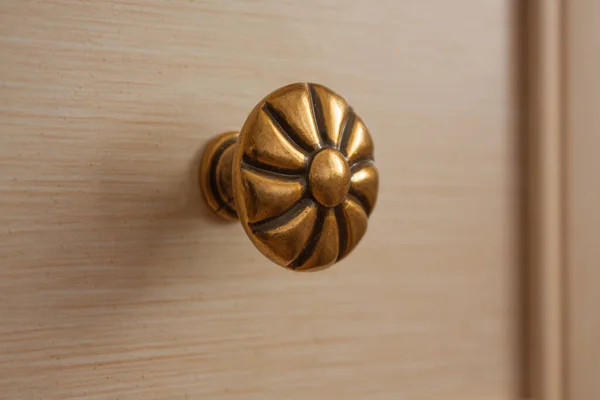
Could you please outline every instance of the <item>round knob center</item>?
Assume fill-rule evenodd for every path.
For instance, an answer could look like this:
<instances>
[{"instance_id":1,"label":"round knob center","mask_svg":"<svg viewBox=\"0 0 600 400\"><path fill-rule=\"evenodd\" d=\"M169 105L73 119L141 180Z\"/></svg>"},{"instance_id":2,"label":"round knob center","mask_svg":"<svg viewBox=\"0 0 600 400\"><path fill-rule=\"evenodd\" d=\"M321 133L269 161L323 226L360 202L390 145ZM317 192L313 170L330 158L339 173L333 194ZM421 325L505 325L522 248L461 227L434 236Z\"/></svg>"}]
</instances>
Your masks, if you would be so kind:
<instances>
[{"instance_id":1,"label":"round knob center","mask_svg":"<svg viewBox=\"0 0 600 400\"><path fill-rule=\"evenodd\" d=\"M319 152L313 159L310 167L309 176L309 183L313 197L321 204L328 207L333 207L341 203L346 196L350 186L351 180L351 171L345 158L338 150L328 148Z\"/></svg>"}]
</instances>

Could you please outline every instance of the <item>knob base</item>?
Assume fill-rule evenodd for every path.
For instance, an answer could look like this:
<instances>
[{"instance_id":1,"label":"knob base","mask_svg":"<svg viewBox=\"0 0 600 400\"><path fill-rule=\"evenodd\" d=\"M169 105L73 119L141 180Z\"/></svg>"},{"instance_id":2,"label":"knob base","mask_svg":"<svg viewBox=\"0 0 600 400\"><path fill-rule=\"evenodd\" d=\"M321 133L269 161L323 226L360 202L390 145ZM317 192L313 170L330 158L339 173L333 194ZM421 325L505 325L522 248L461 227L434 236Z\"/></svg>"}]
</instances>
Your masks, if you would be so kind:
<instances>
[{"instance_id":1,"label":"knob base","mask_svg":"<svg viewBox=\"0 0 600 400\"><path fill-rule=\"evenodd\" d=\"M235 207L232 184L232 167L233 155L239 134L239 132L225 132L214 137L206 146L203 154L199 172L200 187L207 206L218 215L228 220L239 220Z\"/></svg>"}]
</instances>

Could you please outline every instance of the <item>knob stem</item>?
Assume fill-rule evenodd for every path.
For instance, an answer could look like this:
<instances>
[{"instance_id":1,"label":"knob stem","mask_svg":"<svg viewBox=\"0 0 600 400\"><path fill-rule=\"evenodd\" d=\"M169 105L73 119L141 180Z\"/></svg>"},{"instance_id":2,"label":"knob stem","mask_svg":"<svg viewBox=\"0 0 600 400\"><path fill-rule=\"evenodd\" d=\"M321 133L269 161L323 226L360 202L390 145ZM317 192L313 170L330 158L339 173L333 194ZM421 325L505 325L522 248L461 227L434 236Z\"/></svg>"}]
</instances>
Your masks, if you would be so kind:
<instances>
[{"instance_id":1,"label":"knob stem","mask_svg":"<svg viewBox=\"0 0 600 400\"><path fill-rule=\"evenodd\" d=\"M209 208L223 218L229 220L238 220L233 194L232 175L232 163L239 132L226 132L216 136L207 144L203 155L199 173L201 191Z\"/></svg>"}]
</instances>

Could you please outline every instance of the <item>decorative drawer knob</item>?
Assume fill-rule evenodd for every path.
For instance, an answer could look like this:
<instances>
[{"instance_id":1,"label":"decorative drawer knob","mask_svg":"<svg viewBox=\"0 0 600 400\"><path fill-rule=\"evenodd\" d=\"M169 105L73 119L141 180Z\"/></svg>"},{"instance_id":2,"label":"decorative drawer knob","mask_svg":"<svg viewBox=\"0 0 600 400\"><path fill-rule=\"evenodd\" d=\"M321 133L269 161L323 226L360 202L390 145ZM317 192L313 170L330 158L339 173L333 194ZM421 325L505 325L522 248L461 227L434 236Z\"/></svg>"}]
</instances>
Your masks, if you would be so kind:
<instances>
[{"instance_id":1,"label":"decorative drawer knob","mask_svg":"<svg viewBox=\"0 0 600 400\"><path fill-rule=\"evenodd\" d=\"M209 208L227 219L239 219L252 242L265 256L281 266L295 270L313 270L325 268L342 259L356 246L366 231L368 218L375 205L378 192L378 173L373 160L373 141L364 123L343 98L326 87L316 84L297 83L283 87L266 96L250 113L240 132L227 132L216 137L208 144L203 157L200 174L201 189Z\"/></svg>"}]
</instances>

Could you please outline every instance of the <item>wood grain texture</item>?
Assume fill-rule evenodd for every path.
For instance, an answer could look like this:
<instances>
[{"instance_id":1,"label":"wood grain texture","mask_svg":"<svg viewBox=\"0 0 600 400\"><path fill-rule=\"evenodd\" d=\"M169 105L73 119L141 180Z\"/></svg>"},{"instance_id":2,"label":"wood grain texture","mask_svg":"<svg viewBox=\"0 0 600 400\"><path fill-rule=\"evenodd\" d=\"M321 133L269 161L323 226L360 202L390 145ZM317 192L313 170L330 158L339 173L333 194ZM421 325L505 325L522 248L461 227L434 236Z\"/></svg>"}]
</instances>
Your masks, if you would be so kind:
<instances>
[{"instance_id":1,"label":"wood grain texture","mask_svg":"<svg viewBox=\"0 0 600 400\"><path fill-rule=\"evenodd\" d=\"M572 0L567 3L567 55L566 59L568 90L567 104L568 114L567 128L569 141L568 154L568 205L567 209L568 249L566 282L568 287L567 318L568 333L566 343L568 357L566 361L568 387L567 400L592 400L600 398L600 313L597 308L600 303L600 292L598 288L600 281L599 261L600 257L600 214L596 211L600 200L600 186L598 182L600 138L600 116L597 111L600 100L600 83L598 76L600 65L600 3L590 0Z\"/></svg>"},{"instance_id":2,"label":"wood grain texture","mask_svg":"<svg viewBox=\"0 0 600 400\"><path fill-rule=\"evenodd\" d=\"M129 1L3 0L0 6L0 399L367 399L515 399L519 385L518 318L517 144L512 36L514 9L506 0L348 2L332 1ZM366 237L349 258L329 270L312 274L297 274L272 265L256 251L239 225L219 223L205 212L197 188L197 168L202 145L215 133L239 128L255 103L272 89L294 81L318 81L344 94L367 123L374 139L380 178L380 194Z\"/></svg>"}]
</instances>

